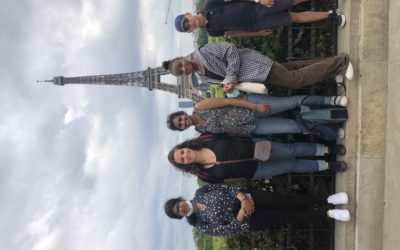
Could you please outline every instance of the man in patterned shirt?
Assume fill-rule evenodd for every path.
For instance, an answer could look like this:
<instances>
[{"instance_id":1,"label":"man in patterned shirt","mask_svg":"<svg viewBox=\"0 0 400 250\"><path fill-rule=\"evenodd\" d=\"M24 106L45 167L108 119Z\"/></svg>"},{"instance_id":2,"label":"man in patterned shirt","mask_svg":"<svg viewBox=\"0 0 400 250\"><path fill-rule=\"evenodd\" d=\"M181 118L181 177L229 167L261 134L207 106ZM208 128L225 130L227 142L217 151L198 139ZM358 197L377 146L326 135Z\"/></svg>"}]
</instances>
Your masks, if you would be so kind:
<instances>
[{"instance_id":1,"label":"man in patterned shirt","mask_svg":"<svg viewBox=\"0 0 400 250\"><path fill-rule=\"evenodd\" d=\"M281 86L293 89L301 88L336 76L343 75L350 81L353 77L353 68L349 60L348 54L342 53L336 56L323 59L305 60L286 63L278 63L263 55L259 52L248 48L240 49L233 44L222 42L220 43L210 43L203 46L198 49L189 56L190 60L180 57L176 58L172 60L163 62L163 67L176 76L188 75L194 72L206 77L215 81L221 81L225 84L224 88L225 92L231 93L239 82L256 82Z\"/></svg>"}]
</instances>

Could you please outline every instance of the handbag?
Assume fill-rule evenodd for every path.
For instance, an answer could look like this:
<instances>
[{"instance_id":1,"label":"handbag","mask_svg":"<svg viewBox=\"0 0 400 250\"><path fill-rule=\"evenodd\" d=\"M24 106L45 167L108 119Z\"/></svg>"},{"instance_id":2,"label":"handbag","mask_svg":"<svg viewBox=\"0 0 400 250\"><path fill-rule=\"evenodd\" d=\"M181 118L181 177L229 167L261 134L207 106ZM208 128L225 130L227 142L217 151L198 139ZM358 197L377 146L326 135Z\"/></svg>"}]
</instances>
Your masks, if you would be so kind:
<instances>
[{"instance_id":1,"label":"handbag","mask_svg":"<svg viewBox=\"0 0 400 250\"><path fill-rule=\"evenodd\" d=\"M259 141L255 143L254 154L254 159L261 161L266 161L269 159L271 152L271 142L269 141Z\"/></svg>"},{"instance_id":2,"label":"handbag","mask_svg":"<svg viewBox=\"0 0 400 250\"><path fill-rule=\"evenodd\" d=\"M233 160L223 161L219 161L208 163L203 164L205 165L210 165L214 164L219 165L224 164L237 163L249 161L266 161L270 158L271 152L271 142L269 141L259 141L255 143L254 152L254 157L252 158Z\"/></svg>"},{"instance_id":3,"label":"handbag","mask_svg":"<svg viewBox=\"0 0 400 250\"><path fill-rule=\"evenodd\" d=\"M263 94L268 95L268 90L266 86L264 84L252 82L241 82L243 83L239 83L236 88L240 90L248 93L252 93Z\"/></svg>"}]
</instances>

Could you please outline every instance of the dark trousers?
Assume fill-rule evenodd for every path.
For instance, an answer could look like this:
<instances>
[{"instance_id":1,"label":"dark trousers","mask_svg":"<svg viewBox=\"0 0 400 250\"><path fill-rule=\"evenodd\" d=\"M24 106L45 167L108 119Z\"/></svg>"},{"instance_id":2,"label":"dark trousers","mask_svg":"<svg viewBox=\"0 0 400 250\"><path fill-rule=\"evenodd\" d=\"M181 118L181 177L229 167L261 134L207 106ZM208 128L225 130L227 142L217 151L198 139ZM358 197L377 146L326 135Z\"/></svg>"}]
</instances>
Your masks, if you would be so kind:
<instances>
[{"instance_id":1,"label":"dark trousers","mask_svg":"<svg viewBox=\"0 0 400 250\"><path fill-rule=\"evenodd\" d=\"M344 74L349 62L349 58L344 52L336 56L322 59L296 61L282 64L274 62L266 80L266 84L271 84L286 87L292 89L296 89L315 84L315 83L334 77L339 74Z\"/></svg>"},{"instance_id":2,"label":"dark trousers","mask_svg":"<svg viewBox=\"0 0 400 250\"><path fill-rule=\"evenodd\" d=\"M255 206L255 210L250 218L250 231L257 231L285 224L303 224L318 220L326 220L327 218L326 211L307 210L314 205L322 205L327 204L327 197L307 194L299 194L295 196L285 196L285 195L257 190L250 190L249 192L253 198Z\"/></svg>"}]
</instances>

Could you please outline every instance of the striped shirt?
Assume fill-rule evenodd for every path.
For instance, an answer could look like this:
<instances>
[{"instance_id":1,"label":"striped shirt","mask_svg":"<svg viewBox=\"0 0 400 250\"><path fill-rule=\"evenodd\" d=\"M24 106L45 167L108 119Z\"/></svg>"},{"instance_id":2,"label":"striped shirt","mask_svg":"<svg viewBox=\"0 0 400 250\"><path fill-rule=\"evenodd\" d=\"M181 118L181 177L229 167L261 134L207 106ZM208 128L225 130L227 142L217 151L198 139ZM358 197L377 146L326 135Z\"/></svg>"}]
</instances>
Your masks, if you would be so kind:
<instances>
[{"instance_id":1,"label":"striped shirt","mask_svg":"<svg viewBox=\"0 0 400 250\"><path fill-rule=\"evenodd\" d=\"M223 42L219 43L210 43L201 47L192 54L192 59L197 59L208 70L217 75L224 76L224 81L229 83L252 82L257 82L261 83L265 82L270 71L273 63L271 59L263 55L259 52L248 48L238 49L235 45L228 43ZM219 82L219 79L211 79L214 80Z\"/></svg>"}]
</instances>

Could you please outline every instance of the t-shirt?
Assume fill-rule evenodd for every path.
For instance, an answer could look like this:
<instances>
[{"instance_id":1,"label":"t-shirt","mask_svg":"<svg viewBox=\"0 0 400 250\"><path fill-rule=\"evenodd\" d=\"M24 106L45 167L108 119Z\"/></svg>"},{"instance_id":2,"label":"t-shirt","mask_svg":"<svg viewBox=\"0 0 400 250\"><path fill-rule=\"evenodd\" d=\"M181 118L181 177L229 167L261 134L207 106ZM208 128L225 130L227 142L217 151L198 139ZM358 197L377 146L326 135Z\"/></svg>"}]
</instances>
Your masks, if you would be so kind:
<instances>
[{"instance_id":1,"label":"t-shirt","mask_svg":"<svg viewBox=\"0 0 400 250\"><path fill-rule=\"evenodd\" d=\"M206 18L208 22L205 27L207 33L211 36L223 36L225 33L225 31L234 30L241 30L254 31L256 19L255 12L256 14L256 9L260 7L259 4L255 4L254 2L244 1L240 1L224 2L224 0L208 0L203 9L200 13Z\"/></svg>"},{"instance_id":2,"label":"t-shirt","mask_svg":"<svg viewBox=\"0 0 400 250\"><path fill-rule=\"evenodd\" d=\"M254 150L255 144L253 141L244 139L233 139L235 138L223 139L217 138L212 141L204 142L202 147L212 150L216 156L217 161L225 161L245 159L254 158ZM253 177L258 165L258 161L253 160L237 163L230 163L226 164L224 163L207 168L198 175L199 178L204 181L210 183L223 183L224 179L237 178L245 178L249 179Z\"/></svg>"}]
</instances>

